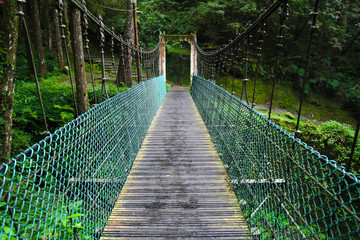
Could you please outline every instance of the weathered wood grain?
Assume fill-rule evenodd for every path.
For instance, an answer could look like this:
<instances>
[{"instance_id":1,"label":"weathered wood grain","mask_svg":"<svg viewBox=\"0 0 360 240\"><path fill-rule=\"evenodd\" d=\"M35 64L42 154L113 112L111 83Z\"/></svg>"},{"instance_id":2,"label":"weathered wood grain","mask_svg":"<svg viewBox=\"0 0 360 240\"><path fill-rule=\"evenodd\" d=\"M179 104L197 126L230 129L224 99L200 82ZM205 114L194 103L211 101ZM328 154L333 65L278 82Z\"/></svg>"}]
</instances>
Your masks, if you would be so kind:
<instances>
[{"instance_id":1,"label":"weathered wood grain","mask_svg":"<svg viewBox=\"0 0 360 240\"><path fill-rule=\"evenodd\" d=\"M125 185L102 235L101 240L117 239L250 239L250 232L231 187L226 180L227 176L224 168L202 120L186 88L177 87L167 94L151 125Z\"/></svg>"}]
</instances>

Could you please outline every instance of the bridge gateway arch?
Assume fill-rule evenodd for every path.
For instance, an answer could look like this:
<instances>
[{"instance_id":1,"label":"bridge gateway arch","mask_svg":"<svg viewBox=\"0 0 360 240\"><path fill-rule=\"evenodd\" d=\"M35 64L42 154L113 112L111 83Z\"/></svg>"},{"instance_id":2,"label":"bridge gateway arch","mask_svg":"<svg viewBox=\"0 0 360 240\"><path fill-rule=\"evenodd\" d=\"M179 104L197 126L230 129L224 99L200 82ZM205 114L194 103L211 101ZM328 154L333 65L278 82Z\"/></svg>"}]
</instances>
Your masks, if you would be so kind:
<instances>
[{"instance_id":1,"label":"bridge gateway arch","mask_svg":"<svg viewBox=\"0 0 360 240\"><path fill-rule=\"evenodd\" d=\"M166 32L160 32L161 46L160 45L159 56L159 74L164 76L165 83L166 81L166 44L171 41L185 41L189 43L191 51L190 56L190 83L192 83L192 79L193 75L197 75L197 60L196 43L195 45L196 39L196 33L193 33L189 35L168 35L164 33Z\"/></svg>"}]
</instances>

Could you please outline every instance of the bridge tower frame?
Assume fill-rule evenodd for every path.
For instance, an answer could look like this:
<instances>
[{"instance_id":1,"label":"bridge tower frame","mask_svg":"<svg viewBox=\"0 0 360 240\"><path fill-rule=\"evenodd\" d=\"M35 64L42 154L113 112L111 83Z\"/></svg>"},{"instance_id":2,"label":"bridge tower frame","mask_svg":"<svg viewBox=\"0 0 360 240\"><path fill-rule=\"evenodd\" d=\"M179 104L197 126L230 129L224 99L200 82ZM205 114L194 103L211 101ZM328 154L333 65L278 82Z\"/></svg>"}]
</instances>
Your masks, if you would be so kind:
<instances>
[{"instance_id":1,"label":"bridge tower frame","mask_svg":"<svg viewBox=\"0 0 360 240\"><path fill-rule=\"evenodd\" d=\"M159 71L160 75L164 75L164 80L166 83L166 44L171 41L185 41L189 43L190 45L191 52L190 53L190 82L192 85L192 77L197 74L197 58L196 43L197 36L196 38L196 33L193 33L189 35L168 35L164 33L166 32L160 32L161 46L160 45L159 60Z\"/></svg>"}]
</instances>

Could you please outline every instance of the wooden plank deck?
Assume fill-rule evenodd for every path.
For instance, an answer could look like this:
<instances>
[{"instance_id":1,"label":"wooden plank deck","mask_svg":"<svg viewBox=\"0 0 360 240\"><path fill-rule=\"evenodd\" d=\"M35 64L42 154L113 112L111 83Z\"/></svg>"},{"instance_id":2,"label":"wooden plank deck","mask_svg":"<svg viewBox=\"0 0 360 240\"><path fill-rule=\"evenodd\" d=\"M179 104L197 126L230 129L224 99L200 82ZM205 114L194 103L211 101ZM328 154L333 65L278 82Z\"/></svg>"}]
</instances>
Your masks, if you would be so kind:
<instances>
[{"instance_id":1,"label":"wooden plank deck","mask_svg":"<svg viewBox=\"0 0 360 240\"><path fill-rule=\"evenodd\" d=\"M175 87L166 96L151 125L120 196L101 237L102 240L119 239L250 239L250 233L232 189L226 180L227 176L224 168L198 111L192 100L187 88Z\"/></svg>"}]
</instances>

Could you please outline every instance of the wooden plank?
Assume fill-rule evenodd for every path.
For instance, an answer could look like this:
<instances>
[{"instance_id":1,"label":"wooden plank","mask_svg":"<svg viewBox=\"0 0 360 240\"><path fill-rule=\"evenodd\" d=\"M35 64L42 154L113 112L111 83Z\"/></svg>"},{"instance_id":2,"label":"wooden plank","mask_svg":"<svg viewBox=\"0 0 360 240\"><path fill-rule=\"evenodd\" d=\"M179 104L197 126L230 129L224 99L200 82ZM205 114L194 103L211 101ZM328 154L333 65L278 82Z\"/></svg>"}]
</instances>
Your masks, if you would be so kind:
<instances>
[{"instance_id":1,"label":"wooden plank","mask_svg":"<svg viewBox=\"0 0 360 240\"><path fill-rule=\"evenodd\" d=\"M202 120L186 88L177 87L167 94L164 101L156 115L143 142L130 174L118 199L101 237L102 240L113 239L194 239L198 238L207 239L251 239L250 231L242 213L232 187L228 184L226 172Z\"/></svg>"}]
</instances>

